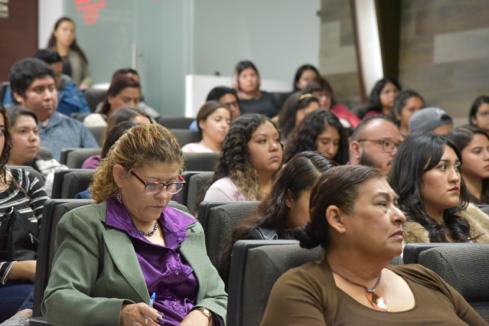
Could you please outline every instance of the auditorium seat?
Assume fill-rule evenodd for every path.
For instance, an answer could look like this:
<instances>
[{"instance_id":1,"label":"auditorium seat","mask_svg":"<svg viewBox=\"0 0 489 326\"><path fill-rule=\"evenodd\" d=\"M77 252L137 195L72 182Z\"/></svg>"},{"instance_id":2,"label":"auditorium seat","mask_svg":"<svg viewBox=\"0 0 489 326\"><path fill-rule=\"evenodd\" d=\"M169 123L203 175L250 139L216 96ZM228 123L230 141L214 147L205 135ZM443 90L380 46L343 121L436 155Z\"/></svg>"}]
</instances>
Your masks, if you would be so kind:
<instances>
[{"instance_id":1,"label":"auditorium seat","mask_svg":"<svg viewBox=\"0 0 489 326\"><path fill-rule=\"evenodd\" d=\"M78 169L82 167L84 161L88 158L93 155L101 155L101 148L66 148L61 151L60 158L60 163L61 163L73 169Z\"/></svg>"},{"instance_id":2,"label":"auditorium seat","mask_svg":"<svg viewBox=\"0 0 489 326\"><path fill-rule=\"evenodd\" d=\"M184 117L159 117L157 120L158 123L164 126L169 129L189 129L189 128L191 124L194 120L194 118Z\"/></svg>"},{"instance_id":3,"label":"auditorium seat","mask_svg":"<svg viewBox=\"0 0 489 326\"><path fill-rule=\"evenodd\" d=\"M184 160L184 169L191 171L214 171L216 165L220 157L220 153L195 153L183 152Z\"/></svg>"},{"instance_id":4,"label":"auditorium seat","mask_svg":"<svg viewBox=\"0 0 489 326\"><path fill-rule=\"evenodd\" d=\"M203 197L203 192L205 188L209 183L212 179L214 174L213 172L205 171L201 171L198 173L196 173L190 176L186 185L188 187L184 190L186 191L184 203L192 214L195 214L200 204L198 201Z\"/></svg>"}]
</instances>

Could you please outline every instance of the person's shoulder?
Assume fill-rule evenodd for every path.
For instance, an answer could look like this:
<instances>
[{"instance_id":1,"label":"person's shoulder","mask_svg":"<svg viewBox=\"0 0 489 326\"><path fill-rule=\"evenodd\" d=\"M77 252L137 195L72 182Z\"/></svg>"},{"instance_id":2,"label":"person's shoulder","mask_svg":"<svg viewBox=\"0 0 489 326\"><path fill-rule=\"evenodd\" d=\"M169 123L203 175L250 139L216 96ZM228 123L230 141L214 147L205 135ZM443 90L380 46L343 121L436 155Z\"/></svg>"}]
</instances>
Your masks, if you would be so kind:
<instances>
[{"instance_id":1,"label":"person's shoulder","mask_svg":"<svg viewBox=\"0 0 489 326\"><path fill-rule=\"evenodd\" d=\"M99 224L100 222L105 220L106 204L105 202L100 202L102 203L84 205L73 209L66 213L61 222L68 223L80 222L84 224L92 224L94 223Z\"/></svg>"},{"instance_id":2,"label":"person's shoulder","mask_svg":"<svg viewBox=\"0 0 489 326\"><path fill-rule=\"evenodd\" d=\"M428 230L419 223L411 220L407 220L403 225L403 229L404 241L407 243L428 243L430 242Z\"/></svg>"},{"instance_id":3,"label":"person's shoulder","mask_svg":"<svg viewBox=\"0 0 489 326\"><path fill-rule=\"evenodd\" d=\"M324 262L320 261L312 261L290 269L281 276L279 278L276 283L279 286L297 288L306 288L315 289L319 292L322 292L326 289L330 288L331 284L327 275L331 275L329 271L323 267Z\"/></svg>"}]
</instances>

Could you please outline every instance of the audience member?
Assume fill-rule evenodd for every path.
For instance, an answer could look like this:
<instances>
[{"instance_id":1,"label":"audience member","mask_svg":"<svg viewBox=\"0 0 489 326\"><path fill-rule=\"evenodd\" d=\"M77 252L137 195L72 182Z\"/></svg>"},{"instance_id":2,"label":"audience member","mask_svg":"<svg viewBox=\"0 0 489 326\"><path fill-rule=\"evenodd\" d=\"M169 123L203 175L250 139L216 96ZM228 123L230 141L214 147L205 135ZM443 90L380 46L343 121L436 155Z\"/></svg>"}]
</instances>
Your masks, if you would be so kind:
<instances>
[{"instance_id":1,"label":"audience member","mask_svg":"<svg viewBox=\"0 0 489 326\"><path fill-rule=\"evenodd\" d=\"M241 114L258 113L263 114L271 118L277 115L280 109L272 94L264 91L260 90L260 75L255 65L250 61L239 61L235 68L235 88L237 92L239 100L239 105L241 110Z\"/></svg>"},{"instance_id":2,"label":"audience member","mask_svg":"<svg viewBox=\"0 0 489 326\"><path fill-rule=\"evenodd\" d=\"M6 165L9 160L11 141L7 118L4 110L0 108L0 150L1 154L0 161L0 237L1 241L0 254L0 322L10 317L19 311L16 318L20 324L26 324L27 319L32 313L31 309L33 302L32 292L36 269L37 242L32 239L37 236L44 203L48 198L39 180L24 170L15 168L7 169ZM8 227L15 222L16 227Z\"/></svg>"},{"instance_id":3,"label":"audience member","mask_svg":"<svg viewBox=\"0 0 489 326\"><path fill-rule=\"evenodd\" d=\"M350 163L354 165L364 165L377 168L386 173L390 170L392 161L397 153L398 148L402 141L402 137L396 125L389 118L382 115L376 115L363 120L351 136L349 147Z\"/></svg>"},{"instance_id":4,"label":"audience member","mask_svg":"<svg viewBox=\"0 0 489 326\"><path fill-rule=\"evenodd\" d=\"M231 122L231 115L228 109L218 102L214 101L208 101L200 109L197 115L198 129L202 140L198 142L186 144L182 149L183 152L200 152L204 153L209 152L216 152L218 153L222 151L222 144L229 129L229 126Z\"/></svg>"},{"instance_id":5,"label":"audience member","mask_svg":"<svg viewBox=\"0 0 489 326\"><path fill-rule=\"evenodd\" d=\"M235 242L241 239L273 240L278 239L295 239L298 232L302 232L302 227L310 221L309 209L310 193L315 182L323 172L334 166L333 163L317 152L307 151L298 154L291 159L278 174L270 193L260 204L257 211L234 228L220 256L220 262L223 279L227 280L231 251Z\"/></svg>"},{"instance_id":6,"label":"audience member","mask_svg":"<svg viewBox=\"0 0 489 326\"><path fill-rule=\"evenodd\" d=\"M177 141L169 130L158 124L135 126L119 139L96 171L91 189L96 204L85 206L67 213L57 226L56 253L43 304L43 310L49 323L57 325L93 325L97 324L134 325L225 325L227 298L222 280L208 258L205 248L203 229L194 217L167 206L172 196L180 191L183 185L180 174L183 164L183 156Z\"/></svg>"},{"instance_id":7,"label":"audience member","mask_svg":"<svg viewBox=\"0 0 489 326\"><path fill-rule=\"evenodd\" d=\"M234 120L240 115L240 110L237 92L232 88L222 86L218 86L213 88L207 95L206 102L211 101L216 101L228 108L231 114L231 119Z\"/></svg>"},{"instance_id":8,"label":"audience member","mask_svg":"<svg viewBox=\"0 0 489 326\"><path fill-rule=\"evenodd\" d=\"M69 76L62 74L62 59L55 51L48 49L43 49L36 52L33 57L42 60L52 68L55 73L55 79L58 92L58 102L57 111L70 117L72 113L89 113L90 111L89 106L83 93L78 89ZM14 102L10 86L7 86L4 91L3 104L5 108L9 108L14 105Z\"/></svg>"},{"instance_id":9,"label":"audience member","mask_svg":"<svg viewBox=\"0 0 489 326\"><path fill-rule=\"evenodd\" d=\"M395 101L401 90L401 86L396 79L385 77L376 82L370 93L367 105L365 109L360 111L359 114L360 118L364 119L374 115L378 115L391 116Z\"/></svg>"},{"instance_id":10,"label":"audience member","mask_svg":"<svg viewBox=\"0 0 489 326\"><path fill-rule=\"evenodd\" d=\"M279 115L278 123L281 133L282 138L285 142L292 133L307 115L319 109L319 100L312 93L299 92L295 92L287 98L283 106Z\"/></svg>"},{"instance_id":11,"label":"audience member","mask_svg":"<svg viewBox=\"0 0 489 326\"><path fill-rule=\"evenodd\" d=\"M356 128L359 124L360 120L354 113L350 111L346 105L337 102L334 96L333 89L330 84L325 78L320 77L315 80L310 82L306 87L304 91L313 93L319 100L321 108L327 109L331 111L340 121L345 128L352 129Z\"/></svg>"},{"instance_id":12,"label":"audience member","mask_svg":"<svg viewBox=\"0 0 489 326\"><path fill-rule=\"evenodd\" d=\"M62 73L71 77L78 87L83 90L91 86L91 79L88 64L88 60L84 52L77 43L76 37L75 24L71 18L67 17L61 17L56 22L52 33L48 43L48 47L56 51L61 57L63 61Z\"/></svg>"},{"instance_id":13,"label":"audience member","mask_svg":"<svg viewBox=\"0 0 489 326\"><path fill-rule=\"evenodd\" d=\"M97 108L96 112L87 116L84 120L84 126L106 126L108 117L115 112L124 107L138 107L141 95L141 90L139 82L132 77L123 75L113 78L102 105Z\"/></svg>"},{"instance_id":14,"label":"audience member","mask_svg":"<svg viewBox=\"0 0 489 326\"><path fill-rule=\"evenodd\" d=\"M398 126L401 134L403 137L407 137L410 133L409 128L409 121L411 116L416 112L422 109L425 105L424 100L420 94L412 90L402 90L396 99L393 110L391 116Z\"/></svg>"},{"instance_id":15,"label":"audience member","mask_svg":"<svg viewBox=\"0 0 489 326\"><path fill-rule=\"evenodd\" d=\"M408 137L401 146L392 166L389 177L390 184L399 197L398 201L400 208L407 214L408 221L403 225L403 229L405 242L468 242L489 243L489 217L474 205L468 203L468 194L460 174L461 164L461 155L454 143L445 137L432 134L419 134Z\"/></svg>"},{"instance_id":16,"label":"audience member","mask_svg":"<svg viewBox=\"0 0 489 326\"><path fill-rule=\"evenodd\" d=\"M273 326L277 325L401 325L452 324L483 325L487 324L463 297L434 272L419 265L388 265L391 260L402 253L403 238L401 226L406 217L396 206L396 195L380 172L372 168L361 166L341 166L330 169L321 176L311 192L311 222L307 225L300 243L303 248L313 248L320 245L325 249L324 259L319 262L310 262L288 271L277 280L272 289L261 325Z\"/></svg>"},{"instance_id":17,"label":"audience member","mask_svg":"<svg viewBox=\"0 0 489 326\"><path fill-rule=\"evenodd\" d=\"M489 132L489 96L484 96L484 95L476 98L473 102L470 109L469 118L469 123L483 129L487 132Z\"/></svg>"},{"instance_id":18,"label":"audience member","mask_svg":"<svg viewBox=\"0 0 489 326\"><path fill-rule=\"evenodd\" d=\"M348 161L348 133L337 118L329 111L321 109L307 116L298 127L296 132L292 135L286 145L285 152L285 162L288 162L291 158L299 153L306 151L317 151L329 159L334 161L339 164L346 164Z\"/></svg>"},{"instance_id":19,"label":"audience member","mask_svg":"<svg viewBox=\"0 0 489 326\"><path fill-rule=\"evenodd\" d=\"M238 117L232 124L222 146L223 150L215 171L211 185L205 194L204 201L215 202L220 202L250 200L260 200L270 193L275 174L281 168L283 155L279 132L273 122L265 116L260 114L249 114Z\"/></svg>"},{"instance_id":20,"label":"audience member","mask_svg":"<svg viewBox=\"0 0 489 326\"><path fill-rule=\"evenodd\" d=\"M15 101L35 114L39 121L39 130L41 141L41 145L51 151L54 159L59 160L61 150L64 148L75 147L98 147L97 142L91 132L83 126L80 122L70 118L56 111L57 105L57 93L55 81L55 76L53 70L40 60L33 58L27 58L19 61L11 67L9 77Z\"/></svg>"},{"instance_id":21,"label":"audience member","mask_svg":"<svg viewBox=\"0 0 489 326\"><path fill-rule=\"evenodd\" d=\"M429 107L414 113L410 118L409 123L409 129L411 133L418 133L422 134L427 133L431 133L439 135L447 135L452 131L453 127L453 120L443 109L433 107Z\"/></svg>"},{"instance_id":22,"label":"audience member","mask_svg":"<svg viewBox=\"0 0 489 326\"><path fill-rule=\"evenodd\" d=\"M132 78L133 79L140 84L141 93L140 100L137 106L138 109L151 118L154 119L158 118L160 115L156 110L148 105L145 101L144 96L142 92L142 85L140 76L137 70L130 68L120 68L113 73L111 81L120 77L120 76ZM99 104L102 106L103 102Z\"/></svg>"},{"instance_id":23,"label":"audience member","mask_svg":"<svg viewBox=\"0 0 489 326\"><path fill-rule=\"evenodd\" d=\"M448 136L453 142L461 154L461 158L462 164L461 169L462 177L469 194L469 201L476 204L489 204L489 136L487 132L474 126L468 125L461 127L455 128L453 132Z\"/></svg>"},{"instance_id":24,"label":"audience member","mask_svg":"<svg viewBox=\"0 0 489 326\"><path fill-rule=\"evenodd\" d=\"M308 84L313 81L321 77L319 72L317 68L310 64L302 64L297 70L294 76L293 85L293 92L304 91Z\"/></svg>"},{"instance_id":25,"label":"audience member","mask_svg":"<svg viewBox=\"0 0 489 326\"><path fill-rule=\"evenodd\" d=\"M67 169L69 168L51 157L49 158L39 156L40 148L40 141L37 116L34 113L26 109L19 107L13 107L7 111L9 126L8 125L11 141L11 147L8 164L13 165L26 166L30 166L41 173L45 177L44 184L44 188L47 193L51 195L55 171Z\"/></svg>"}]
</instances>

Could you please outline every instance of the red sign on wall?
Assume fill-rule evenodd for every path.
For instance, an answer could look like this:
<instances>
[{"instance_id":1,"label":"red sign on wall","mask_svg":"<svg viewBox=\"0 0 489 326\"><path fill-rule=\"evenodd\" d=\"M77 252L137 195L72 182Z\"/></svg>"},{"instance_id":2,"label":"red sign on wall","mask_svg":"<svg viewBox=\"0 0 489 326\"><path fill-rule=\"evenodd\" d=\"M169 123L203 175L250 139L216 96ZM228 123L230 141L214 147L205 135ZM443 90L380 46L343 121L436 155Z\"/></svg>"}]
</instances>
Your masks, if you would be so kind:
<instances>
[{"instance_id":1,"label":"red sign on wall","mask_svg":"<svg viewBox=\"0 0 489 326\"><path fill-rule=\"evenodd\" d=\"M82 17L84 21L87 25L92 25L96 23L100 15L100 9L106 7L106 0L74 0L76 7L77 12L82 12Z\"/></svg>"}]
</instances>

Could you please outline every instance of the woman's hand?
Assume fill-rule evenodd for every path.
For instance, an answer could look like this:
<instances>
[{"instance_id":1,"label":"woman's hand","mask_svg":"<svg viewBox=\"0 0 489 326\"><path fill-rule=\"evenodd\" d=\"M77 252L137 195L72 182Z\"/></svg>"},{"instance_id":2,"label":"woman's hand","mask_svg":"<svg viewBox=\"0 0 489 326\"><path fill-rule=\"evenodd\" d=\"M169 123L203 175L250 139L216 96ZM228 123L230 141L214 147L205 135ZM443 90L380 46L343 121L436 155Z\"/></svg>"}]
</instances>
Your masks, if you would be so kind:
<instances>
[{"instance_id":1,"label":"woman's hand","mask_svg":"<svg viewBox=\"0 0 489 326\"><path fill-rule=\"evenodd\" d=\"M155 309L144 303L137 303L135 304L128 304L123 306L120 313L120 325L123 326L141 326L139 325L157 326L159 325L158 321L161 317L160 313Z\"/></svg>"},{"instance_id":2,"label":"woman's hand","mask_svg":"<svg viewBox=\"0 0 489 326\"><path fill-rule=\"evenodd\" d=\"M197 310L192 310L182 321L179 326L210 326L212 325L212 321L199 310L195 309Z\"/></svg>"},{"instance_id":3,"label":"woman's hand","mask_svg":"<svg viewBox=\"0 0 489 326\"><path fill-rule=\"evenodd\" d=\"M23 261L14 261L10 271L7 276L7 279L12 281L15 280L27 280L34 281L35 277L36 269L36 260L27 260Z\"/></svg>"}]
</instances>

